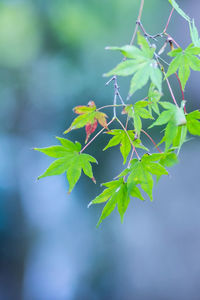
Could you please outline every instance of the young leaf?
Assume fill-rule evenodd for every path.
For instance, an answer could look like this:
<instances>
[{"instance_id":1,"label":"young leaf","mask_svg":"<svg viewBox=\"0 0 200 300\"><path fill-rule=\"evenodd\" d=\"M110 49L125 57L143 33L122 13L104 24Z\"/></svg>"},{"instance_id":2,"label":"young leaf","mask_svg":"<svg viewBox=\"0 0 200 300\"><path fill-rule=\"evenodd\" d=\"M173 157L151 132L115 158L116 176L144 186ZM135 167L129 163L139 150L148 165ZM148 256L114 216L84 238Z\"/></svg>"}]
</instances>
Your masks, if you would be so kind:
<instances>
[{"instance_id":1,"label":"young leaf","mask_svg":"<svg viewBox=\"0 0 200 300\"><path fill-rule=\"evenodd\" d=\"M181 148L183 144L186 140L187 134L187 125L182 125L184 126L179 126L178 129L177 134L173 140L172 145L173 143L173 147L177 148L178 150L177 154L179 154Z\"/></svg>"},{"instance_id":2,"label":"young leaf","mask_svg":"<svg viewBox=\"0 0 200 300\"><path fill-rule=\"evenodd\" d=\"M107 47L107 49L116 51L120 51L128 60L124 61L116 66L115 68L103 76L110 76L114 75L125 76L133 75L130 86L129 93L129 97L135 92L140 89L147 84L148 80L150 79L152 83L153 83L161 93L162 87L162 73L158 66L157 61L153 58L155 50L154 48L150 48L145 38L138 33L138 43L141 49L137 48L134 46L112 47Z\"/></svg>"},{"instance_id":3,"label":"young leaf","mask_svg":"<svg viewBox=\"0 0 200 300\"><path fill-rule=\"evenodd\" d=\"M184 11L179 7L175 0L169 0L170 3L174 8L186 21L191 22L191 21L190 17L186 15Z\"/></svg>"},{"instance_id":4,"label":"young leaf","mask_svg":"<svg viewBox=\"0 0 200 300\"><path fill-rule=\"evenodd\" d=\"M195 47L200 47L200 40L199 36L198 31L195 25L194 19L193 18L192 22L189 23L190 31L190 35L192 40L192 44L193 43Z\"/></svg>"},{"instance_id":5,"label":"young leaf","mask_svg":"<svg viewBox=\"0 0 200 300\"><path fill-rule=\"evenodd\" d=\"M40 179L48 176L59 175L66 172L67 173L67 177L69 184L69 192L71 192L79 179L81 175L82 169L85 174L95 182L95 178L94 178L92 170L91 163L97 163L96 159L89 155L85 154L79 153L81 149L81 145L78 143L73 143L66 139L61 138L57 138L60 142L62 146L53 146L46 148L37 148L33 149L52 157L57 158L38 179Z\"/></svg>"},{"instance_id":6,"label":"young leaf","mask_svg":"<svg viewBox=\"0 0 200 300\"><path fill-rule=\"evenodd\" d=\"M104 219L111 214L111 212L115 209L116 205L118 206L118 210L121 218L121 222L123 222L124 215L127 209L130 199L127 188L127 184L123 182L125 181L121 178L120 179L103 184L106 188L103 192L92 201L90 202L89 206L93 204L102 203L107 201L107 202L103 210L100 218L97 225L98 227Z\"/></svg>"},{"instance_id":7,"label":"young leaf","mask_svg":"<svg viewBox=\"0 0 200 300\"><path fill-rule=\"evenodd\" d=\"M127 131L129 138L124 130L116 129L115 129L108 132L106 133L113 136L109 142L103 150L103 151L109 148L120 144L120 150L124 160L124 165L131 150L131 145L130 138L135 148L140 148L148 151L148 149L142 145L140 140L139 139L135 139L135 135L132 129Z\"/></svg>"},{"instance_id":8,"label":"young leaf","mask_svg":"<svg viewBox=\"0 0 200 300\"><path fill-rule=\"evenodd\" d=\"M144 108L147 107L149 105L148 101L138 101L133 105L129 105L124 108L123 113L123 114L127 113L129 117L133 119L134 127L138 137L140 136L140 132L142 128L142 123L141 118L146 119L154 119L150 111Z\"/></svg>"},{"instance_id":9,"label":"young leaf","mask_svg":"<svg viewBox=\"0 0 200 300\"><path fill-rule=\"evenodd\" d=\"M175 57L170 64L166 76L168 77L173 74L179 69L178 74L182 85L183 91L185 88L185 86L190 75L190 68L194 70L195 71L200 71L200 60L194 55L196 55L200 54L200 48L198 47L194 47L191 43L184 51L180 48L179 48L168 53L169 56L174 57Z\"/></svg>"},{"instance_id":10,"label":"young leaf","mask_svg":"<svg viewBox=\"0 0 200 300\"><path fill-rule=\"evenodd\" d=\"M186 120L183 108L182 107L180 108L175 105L168 102L159 102L166 110L161 113L158 117L157 120L148 128L151 128L155 126L160 126L166 124L167 124L166 128L165 129L165 134L163 139L160 143L164 141L165 141L165 151L167 151L175 138L176 138L178 131L178 126L184 125L186 124ZM184 142L182 139L182 143Z\"/></svg>"},{"instance_id":11,"label":"young leaf","mask_svg":"<svg viewBox=\"0 0 200 300\"><path fill-rule=\"evenodd\" d=\"M162 95L155 87L155 85L151 84L148 92L148 108L151 115L152 115L152 111L154 111L158 116L160 113L160 112L159 108L158 103Z\"/></svg>"}]
</instances>

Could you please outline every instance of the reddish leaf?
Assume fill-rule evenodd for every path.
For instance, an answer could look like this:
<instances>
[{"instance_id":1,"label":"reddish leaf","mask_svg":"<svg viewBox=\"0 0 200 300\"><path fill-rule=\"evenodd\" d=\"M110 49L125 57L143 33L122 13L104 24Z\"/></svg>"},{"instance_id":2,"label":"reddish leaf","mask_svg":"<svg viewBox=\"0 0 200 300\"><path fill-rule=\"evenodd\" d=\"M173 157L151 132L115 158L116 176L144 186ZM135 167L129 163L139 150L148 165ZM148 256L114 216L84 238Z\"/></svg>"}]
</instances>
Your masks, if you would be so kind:
<instances>
[{"instance_id":1,"label":"reddish leaf","mask_svg":"<svg viewBox=\"0 0 200 300\"><path fill-rule=\"evenodd\" d=\"M99 112L96 108L95 102L91 100L92 101L89 101L87 106L76 106L73 110L75 113L81 115L74 119L74 120L69 128L64 132L65 134L74 129L80 128L85 126L86 134L86 138L85 143L87 143L91 134L96 130L98 123L103 127L107 129L108 130L107 122L106 120L107 116L105 113Z\"/></svg>"},{"instance_id":2,"label":"reddish leaf","mask_svg":"<svg viewBox=\"0 0 200 300\"><path fill-rule=\"evenodd\" d=\"M96 107L94 101L89 101L88 104L88 106L77 106L72 110L77 114L83 114L95 111L96 109Z\"/></svg>"},{"instance_id":3,"label":"reddish leaf","mask_svg":"<svg viewBox=\"0 0 200 300\"><path fill-rule=\"evenodd\" d=\"M95 117L98 121L100 125L108 130L107 123L107 119L106 121L107 115L106 114L101 112L97 112L96 116Z\"/></svg>"},{"instance_id":4,"label":"reddish leaf","mask_svg":"<svg viewBox=\"0 0 200 300\"><path fill-rule=\"evenodd\" d=\"M98 123L96 119L95 118L94 123L90 123L86 124L85 128L86 132L86 138L85 142L86 144L91 134L96 130Z\"/></svg>"}]
</instances>

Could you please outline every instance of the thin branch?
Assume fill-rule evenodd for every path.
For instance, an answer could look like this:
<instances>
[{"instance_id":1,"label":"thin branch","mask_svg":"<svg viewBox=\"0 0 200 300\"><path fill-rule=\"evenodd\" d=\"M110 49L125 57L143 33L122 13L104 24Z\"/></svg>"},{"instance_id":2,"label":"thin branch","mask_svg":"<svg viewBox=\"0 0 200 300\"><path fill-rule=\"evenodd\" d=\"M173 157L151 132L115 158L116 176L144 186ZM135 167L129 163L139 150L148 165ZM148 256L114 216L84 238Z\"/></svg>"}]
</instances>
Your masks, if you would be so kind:
<instances>
[{"instance_id":1,"label":"thin branch","mask_svg":"<svg viewBox=\"0 0 200 300\"><path fill-rule=\"evenodd\" d=\"M182 96L182 100L186 100L184 98L184 91L183 91L181 82L179 77L177 73L175 73L176 76L179 83L180 88L181 90Z\"/></svg>"},{"instance_id":2,"label":"thin branch","mask_svg":"<svg viewBox=\"0 0 200 300\"><path fill-rule=\"evenodd\" d=\"M134 150L138 159L139 161L140 159L140 158L138 154L132 141L126 129L122 123L117 117L116 119L121 126L125 132Z\"/></svg>"},{"instance_id":3,"label":"thin branch","mask_svg":"<svg viewBox=\"0 0 200 300\"><path fill-rule=\"evenodd\" d=\"M133 154L134 156L135 149L132 149L132 152L128 163L127 168L129 168L131 163L132 158L133 160Z\"/></svg>"},{"instance_id":4,"label":"thin branch","mask_svg":"<svg viewBox=\"0 0 200 300\"><path fill-rule=\"evenodd\" d=\"M123 98L122 98L120 93L119 92L119 87L117 93L117 94L123 106L127 106L123 100Z\"/></svg>"},{"instance_id":5,"label":"thin branch","mask_svg":"<svg viewBox=\"0 0 200 300\"><path fill-rule=\"evenodd\" d=\"M178 105L175 97L170 84L168 78L166 76L166 72L165 74L164 68L159 61L158 58L157 54L155 55L156 59L156 60L160 67L165 77L168 87L174 103L177 107L179 107Z\"/></svg>"},{"instance_id":6,"label":"thin branch","mask_svg":"<svg viewBox=\"0 0 200 300\"><path fill-rule=\"evenodd\" d=\"M95 110L97 111L107 108L113 107L112 108L115 106L116 107L121 107L126 105L122 104L116 105L118 104L114 105L106 105L101 107Z\"/></svg>"},{"instance_id":7,"label":"thin branch","mask_svg":"<svg viewBox=\"0 0 200 300\"><path fill-rule=\"evenodd\" d=\"M162 152L159 148L155 142L147 132L142 129L141 128L141 132L143 132L151 141L154 145L158 151L158 152L162 153Z\"/></svg>"},{"instance_id":8,"label":"thin branch","mask_svg":"<svg viewBox=\"0 0 200 300\"><path fill-rule=\"evenodd\" d=\"M89 141L85 146L84 146L80 152L81 154L95 139L106 129L104 127ZM116 119L114 118L106 125L108 126Z\"/></svg>"},{"instance_id":9,"label":"thin branch","mask_svg":"<svg viewBox=\"0 0 200 300\"><path fill-rule=\"evenodd\" d=\"M113 105L113 117L116 118L116 103L117 99L117 95L115 92L114 96Z\"/></svg>"},{"instance_id":10,"label":"thin branch","mask_svg":"<svg viewBox=\"0 0 200 300\"><path fill-rule=\"evenodd\" d=\"M115 76L112 77L107 81L105 85L107 86L111 83L110 82L114 80Z\"/></svg>"},{"instance_id":11,"label":"thin branch","mask_svg":"<svg viewBox=\"0 0 200 300\"><path fill-rule=\"evenodd\" d=\"M129 120L129 116L127 115L126 124L125 127L127 131L127 129Z\"/></svg>"},{"instance_id":12,"label":"thin branch","mask_svg":"<svg viewBox=\"0 0 200 300\"><path fill-rule=\"evenodd\" d=\"M138 16L134 32L130 42L130 45L133 45L138 29L138 25L139 26L138 22L140 22L141 18L144 5L144 0L141 0L141 2Z\"/></svg>"},{"instance_id":13,"label":"thin branch","mask_svg":"<svg viewBox=\"0 0 200 300\"><path fill-rule=\"evenodd\" d=\"M172 42L176 45L177 48L182 48L180 46L169 34L165 33L165 35L167 35L169 43Z\"/></svg>"},{"instance_id":14,"label":"thin branch","mask_svg":"<svg viewBox=\"0 0 200 300\"><path fill-rule=\"evenodd\" d=\"M137 21L138 27L139 25L145 37L150 38L156 41L156 37L163 37L163 33L159 33L155 35L151 35L147 33L142 24L141 21Z\"/></svg>"},{"instance_id":15,"label":"thin branch","mask_svg":"<svg viewBox=\"0 0 200 300\"><path fill-rule=\"evenodd\" d=\"M173 92L170 84L168 78L167 78L165 73L164 73L167 84L171 95L174 103L177 107L179 107L176 100Z\"/></svg>"},{"instance_id":16,"label":"thin branch","mask_svg":"<svg viewBox=\"0 0 200 300\"><path fill-rule=\"evenodd\" d=\"M163 31L163 35L165 33L169 25L172 15L174 11L174 8L172 8L171 12L168 19L167 23Z\"/></svg>"}]
</instances>

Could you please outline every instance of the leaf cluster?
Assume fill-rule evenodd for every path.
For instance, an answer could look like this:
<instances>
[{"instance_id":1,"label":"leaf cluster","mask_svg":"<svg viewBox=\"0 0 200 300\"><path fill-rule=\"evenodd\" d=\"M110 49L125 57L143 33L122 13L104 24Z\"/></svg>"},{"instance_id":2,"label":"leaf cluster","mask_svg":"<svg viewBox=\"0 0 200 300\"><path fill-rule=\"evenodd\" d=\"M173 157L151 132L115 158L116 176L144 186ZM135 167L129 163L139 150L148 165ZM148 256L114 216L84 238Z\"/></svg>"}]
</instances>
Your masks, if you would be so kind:
<instances>
[{"instance_id":1,"label":"leaf cluster","mask_svg":"<svg viewBox=\"0 0 200 300\"><path fill-rule=\"evenodd\" d=\"M118 146L122 156L125 168L119 175L109 182L102 184L106 188L89 205L105 203L97 226L114 211L117 206L122 221L132 197L144 201L146 195L153 201L153 193L154 181L159 181L162 176L169 174L167 168L171 167L178 162L178 155L182 146L188 139L189 135L200 136L200 110L195 110L187 114L184 92L191 70L200 71L200 39L195 23L178 5L175 0L168 0L176 12L188 22L192 42L184 51L181 47L173 48L179 45L166 33L167 25L163 33L156 35L166 39L158 55L156 47L150 40L156 41L154 37L147 34L142 25L141 30L145 36L138 32L137 39L137 46L127 45L120 47L107 47L107 50L120 51L123 56L123 60L104 76L112 76L108 83L114 81L114 103L97 109L94 101L89 101L87 105L76 106L73 111L77 116L69 127L64 133L68 134L71 130L85 127L86 135L86 144L83 148L79 142L74 143L68 139L57 137L60 145L34 149L55 159L46 170L38 179L54 175L66 174L69 185L69 192L71 192L83 173L96 183L92 169L92 163L97 163L95 158L82 152L106 129L106 135L111 138L102 151ZM117 80L119 76L131 76L131 80L128 95L128 99L137 91L143 88L150 83L147 97L141 100L136 100L130 104L125 103L120 94ZM174 74L178 78L181 88L182 102L176 101L168 77ZM146 130L150 130L155 127L161 127L162 138L157 146L155 142ZM159 153L154 153L145 146L141 137L144 133L151 141ZM168 101L162 99L162 88L163 80L167 83L172 99ZM172 60L169 64L160 56L166 49L166 42L170 44L171 50L168 54ZM113 108L113 118L107 123L108 116L100 110L106 108ZM116 109L117 106L121 107L121 114L126 116L126 125L117 117ZM99 123L102 128L90 141L91 136L95 131ZM120 127L108 128L115 120ZM150 124L148 128L144 128L143 120L147 120ZM163 62L169 67L165 73ZM121 104L117 105L117 98ZM162 150L157 147L161 145Z\"/></svg>"}]
</instances>

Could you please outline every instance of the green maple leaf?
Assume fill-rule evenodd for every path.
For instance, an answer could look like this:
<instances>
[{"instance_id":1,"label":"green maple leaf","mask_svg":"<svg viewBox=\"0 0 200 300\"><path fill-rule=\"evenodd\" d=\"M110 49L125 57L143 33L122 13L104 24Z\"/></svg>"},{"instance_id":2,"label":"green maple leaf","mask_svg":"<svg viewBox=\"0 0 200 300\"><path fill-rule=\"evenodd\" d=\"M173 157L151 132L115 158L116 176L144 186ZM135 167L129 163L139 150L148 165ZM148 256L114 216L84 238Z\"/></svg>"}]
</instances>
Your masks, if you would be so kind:
<instances>
[{"instance_id":1,"label":"green maple leaf","mask_svg":"<svg viewBox=\"0 0 200 300\"><path fill-rule=\"evenodd\" d=\"M148 92L148 108L151 115L152 115L152 111L153 111L158 115L160 114L160 110L159 109L158 103L162 96L162 95L155 87L155 85L151 84Z\"/></svg>"},{"instance_id":2,"label":"green maple leaf","mask_svg":"<svg viewBox=\"0 0 200 300\"><path fill-rule=\"evenodd\" d=\"M139 183L141 187L144 191L145 191L152 201L153 199L152 191L154 182L153 181L153 175L160 176L164 175L168 175L168 173L166 169L158 162L163 156L163 154L153 154L151 155L145 154L139 162L136 158L132 160L130 168L128 169L128 173L129 175L127 181L127 185L128 191L131 195L132 194L132 190L135 190L135 188ZM121 175L119 176L124 176L123 171ZM127 175L127 170L125 170L125 174Z\"/></svg>"},{"instance_id":3,"label":"green maple leaf","mask_svg":"<svg viewBox=\"0 0 200 300\"><path fill-rule=\"evenodd\" d=\"M121 52L128 60L124 61L119 64L112 70L103 76L110 76L114 75L125 76L133 75L130 85L129 94L128 98L135 92L140 89L146 85L149 79L158 89L161 93L162 87L162 73L158 66L157 60L153 59L155 50L154 48L150 48L145 38L138 33L138 44L140 45L140 49L134 46L112 47L107 47L108 50L116 50Z\"/></svg>"},{"instance_id":4,"label":"green maple leaf","mask_svg":"<svg viewBox=\"0 0 200 300\"><path fill-rule=\"evenodd\" d=\"M126 134L125 130L115 129L108 132L106 133L113 136L110 140L106 146L103 150L103 151L111 147L113 147L120 144L120 151L122 155L124 160L124 165L131 150L131 146L130 138L135 148L140 148L145 150L148 151L148 149L142 145L140 140L139 139L135 139L135 135L133 130L128 130ZM129 135L129 138L128 138L127 134Z\"/></svg>"},{"instance_id":5,"label":"green maple leaf","mask_svg":"<svg viewBox=\"0 0 200 300\"><path fill-rule=\"evenodd\" d=\"M130 201L130 197L128 193L127 186L127 185L123 180L122 178L119 179L114 181L108 182L103 184L106 188L103 192L92 201L90 202L89 206L93 204L97 204L107 202L103 210L97 225L98 227L104 219L109 216L116 206L118 207L118 210L121 218L121 222L123 222L124 215L126 211Z\"/></svg>"},{"instance_id":6,"label":"green maple leaf","mask_svg":"<svg viewBox=\"0 0 200 300\"><path fill-rule=\"evenodd\" d=\"M149 128L151 128L155 126L161 126L167 124L166 128L165 129L165 133L164 137L160 143L161 143L165 140L165 151L167 151L175 138L176 138L178 131L178 126L182 126L186 124L186 120L184 112L183 107L180 108L175 105L168 102L159 102L159 103L165 110L159 115L157 119Z\"/></svg>"},{"instance_id":7,"label":"green maple leaf","mask_svg":"<svg viewBox=\"0 0 200 300\"><path fill-rule=\"evenodd\" d=\"M198 31L195 25L194 19L193 18L192 22L189 23L190 31L190 35L192 40L192 44L193 43L195 47L200 47L200 40Z\"/></svg>"},{"instance_id":8,"label":"green maple leaf","mask_svg":"<svg viewBox=\"0 0 200 300\"><path fill-rule=\"evenodd\" d=\"M200 136L200 122L197 120L200 120L200 112L199 110L195 110L197 111L194 111L186 115L187 124L187 128L190 133L190 134L195 135L196 135Z\"/></svg>"},{"instance_id":9,"label":"green maple leaf","mask_svg":"<svg viewBox=\"0 0 200 300\"><path fill-rule=\"evenodd\" d=\"M183 126L179 126L178 129L177 133L172 143L174 148L178 149L178 152L177 153L179 154L181 148L184 143L185 143L187 135L187 125L181 125Z\"/></svg>"},{"instance_id":10,"label":"green maple leaf","mask_svg":"<svg viewBox=\"0 0 200 300\"><path fill-rule=\"evenodd\" d=\"M161 165L165 167L171 167L178 163L178 159L176 154L174 152L170 151L169 152L163 153L159 161L158 161L160 165ZM157 175L157 182L158 182L161 176L162 175Z\"/></svg>"},{"instance_id":11,"label":"green maple leaf","mask_svg":"<svg viewBox=\"0 0 200 300\"><path fill-rule=\"evenodd\" d=\"M124 113L127 113L130 119L131 117L133 120L135 131L136 132L138 136L140 136L140 132L142 128L142 123L141 118L144 119L154 119L150 111L145 108L150 104L148 103L150 102L141 100L141 101L136 102L134 105L127 105L124 109Z\"/></svg>"},{"instance_id":12,"label":"green maple leaf","mask_svg":"<svg viewBox=\"0 0 200 300\"><path fill-rule=\"evenodd\" d=\"M185 88L185 86L190 75L190 68L194 70L195 71L200 71L200 62L199 57L195 56L200 54L200 47L196 47L195 48L193 44L191 44L184 50L180 48L174 50L168 53L169 56L174 57L175 57L170 64L166 76L168 77L173 74L178 70L178 75L180 79L182 85L183 91Z\"/></svg>"},{"instance_id":13,"label":"green maple leaf","mask_svg":"<svg viewBox=\"0 0 200 300\"><path fill-rule=\"evenodd\" d=\"M186 14L179 6L176 2L175 0L169 0L170 3L174 8L184 19L190 23L191 21L190 17L186 15Z\"/></svg>"},{"instance_id":14,"label":"green maple leaf","mask_svg":"<svg viewBox=\"0 0 200 300\"><path fill-rule=\"evenodd\" d=\"M163 153L159 161L159 163L165 167L171 167L178 163L178 159L176 154L175 153L170 151L171 152Z\"/></svg>"},{"instance_id":15,"label":"green maple leaf","mask_svg":"<svg viewBox=\"0 0 200 300\"><path fill-rule=\"evenodd\" d=\"M91 163L97 163L96 159L89 155L80 153L81 148L81 144L77 142L74 143L66 139L57 137L61 144L61 145L57 146L53 146L45 148L36 148L34 149L56 159L38 179L40 179L49 176L58 175L62 174L66 172L67 174L67 179L69 183L69 192L71 192L79 179L83 170L84 174L90 178L95 182L95 179L93 175Z\"/></svg>"}]
</instances>

